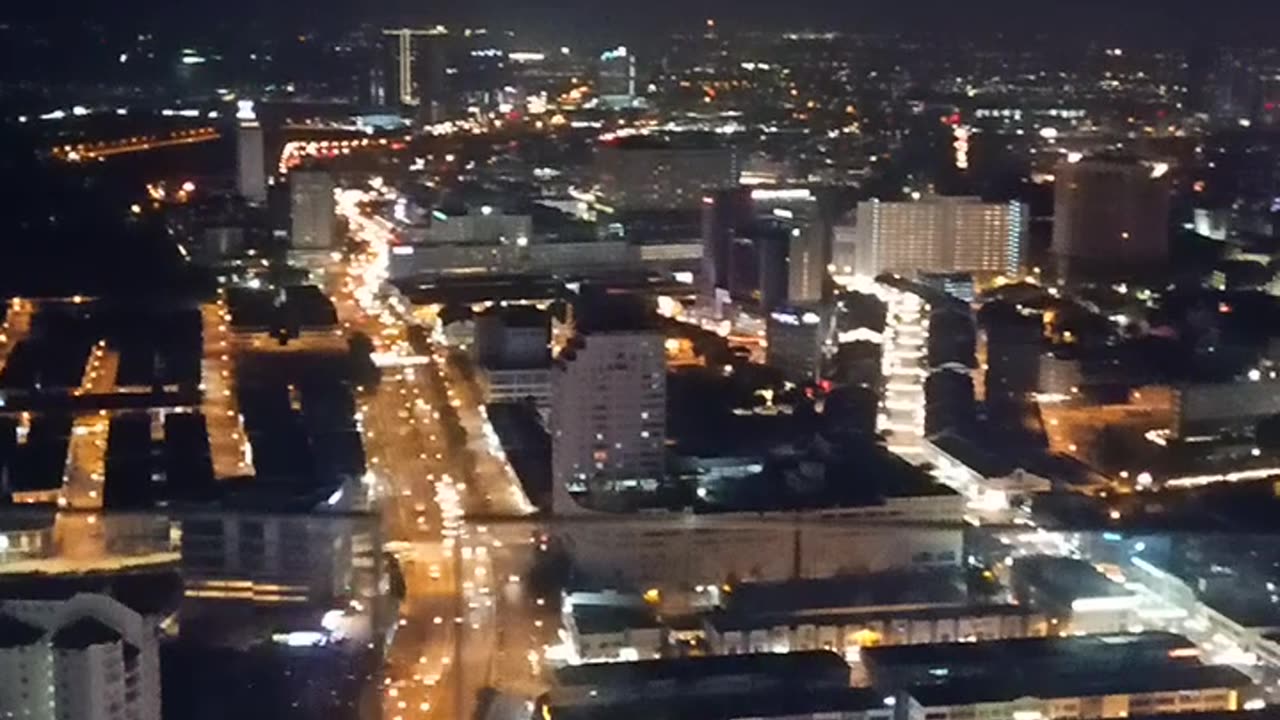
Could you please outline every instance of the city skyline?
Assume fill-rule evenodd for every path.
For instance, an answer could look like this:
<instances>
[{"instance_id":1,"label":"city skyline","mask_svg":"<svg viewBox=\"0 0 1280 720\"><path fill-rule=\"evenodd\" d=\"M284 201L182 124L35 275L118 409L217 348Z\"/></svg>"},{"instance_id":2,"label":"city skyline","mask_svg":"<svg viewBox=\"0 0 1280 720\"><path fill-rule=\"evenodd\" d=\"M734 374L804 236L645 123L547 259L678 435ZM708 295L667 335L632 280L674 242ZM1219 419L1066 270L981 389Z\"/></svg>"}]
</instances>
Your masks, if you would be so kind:
<instances>
[{"instance_id":1,"label":"city skyline","mask_svg":"<svg viewBox=\"0 0 1280 720\"><path fill-rule=\"evenodd\" d=\"M1280 262L1280 48L1269 35L1280 10L1257 3L833 1L591 5L582 0L480 2L167 6L136 0L102 13L75 0L69 6L5 8L0 49L0 257L0 715L55 720L650 720L1276 720L1280 698Z\"/></svg>"}]
</instances>

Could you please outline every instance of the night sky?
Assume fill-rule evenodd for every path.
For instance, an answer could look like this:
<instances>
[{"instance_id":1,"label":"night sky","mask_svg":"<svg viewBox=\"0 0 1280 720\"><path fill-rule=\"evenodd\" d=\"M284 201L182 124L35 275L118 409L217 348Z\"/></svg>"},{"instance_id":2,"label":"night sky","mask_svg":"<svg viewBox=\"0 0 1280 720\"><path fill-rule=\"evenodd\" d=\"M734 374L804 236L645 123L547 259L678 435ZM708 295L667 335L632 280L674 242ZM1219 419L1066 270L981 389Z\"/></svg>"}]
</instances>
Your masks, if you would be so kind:
<instances>
[{"instance_id":1,"label":"night sky","mask_svg":"<svg viewBox=\"0 0 1280 720\"><path fill-rule=\"evenodd\" d=\"M54 23L86 19L110 25L191 28L193 22L258 23L268 27L299 28L318 25L338 28L360 22L477 22L535 31L555 28L573 34L600 32L650 32L689 27L706 17L715 17L726 27L828 27L848 30L918 28L964 32L995 28L1011 32L1057 32L1104 38L1120 33L1192 39L1210 34L1250 34L1254 40L1276 42L1280 2L1270 0L627 0L331 0L96 0L13 0L0 4L0 17Z\"/></svg>"}]
</instances>

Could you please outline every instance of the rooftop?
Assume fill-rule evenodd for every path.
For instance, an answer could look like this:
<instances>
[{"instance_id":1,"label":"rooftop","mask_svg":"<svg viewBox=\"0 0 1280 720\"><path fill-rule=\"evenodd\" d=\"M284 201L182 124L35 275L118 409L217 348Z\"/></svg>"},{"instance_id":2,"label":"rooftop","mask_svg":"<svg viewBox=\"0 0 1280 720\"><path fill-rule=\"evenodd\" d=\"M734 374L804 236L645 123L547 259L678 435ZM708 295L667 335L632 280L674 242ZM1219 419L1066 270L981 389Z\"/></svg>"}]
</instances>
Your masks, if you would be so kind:
<instances>
[{"instance_id":1,"label":"rooftop","mask_svg":"<svg viewBox=\"0 0 1280 720\"><path fill-rule=\"evenodd\" d=\"M950 306L967 313L969 312L968 305L962 300L946 293L941 289L896 275L886 274L875 277L876 281L881 284L901 291L908 292L918 296L932 306Z\"/></svg>"},{"instance_id":2,"label":"rooftop","mask_svg":"<svg viewBox=\"0 0 1280 720\"><path fill-rule=\"evenodd\" d=\"M1112 581L1087 562L1075 558L1043 555L1017 558L1013 567L1014 577L1035 586L1037 590L1050 592L1060 599L1073 599L1096 597L1119 597L1131 595L1130 591L1118 583Z\"/></svg>"},{"instance_id":3,"label":"rooftop","mask_svg":"<svg viewBox=\"0 0 1280 720\"><path fill-rule=\"evenodd\" d=\"M587 335L599 333L659 332L656 308L648 298L639 294L611 290L595 287L584 287L574 304L575 324L578 332Z\"/></svg>"},{"instance_id":4,"label":"rooftop","mask_svg":"<svg viewBox=\"0 0 1280 720\"><path fill-rule=\"evenodd\" d=\"M1229 666L1171 665L1156 672L1139 672L1119 673L1107 670L1064 675L1055 673L1019 674L1016 678L989 676L979 679L970 678L933 685L914 687L908 691L923 706L930 707L1016 700L1025 697L1046 698L1088 697L1183 690L1244 687L1253 684L1249 677Z\"/></svg>"},{"instance_id":5,"label":"rooftop","mask_svg":"<svg viewBox=\"0 0 1280 720\"><path fill-rule=\"evenodd\" d=\"M123 639L119 632L96 619L91 617L84 617L57 630L52 638L55 648L66 650L82 650L92 646L119 642Z\"/></svg>"},{"instance_id":6,"label":"rooftop","mask_svg":"<svg viewBox=\"0 0 1280 720\"><path fill-rule=\"evenodd\" d=\"M506 327L544 328L548 326L550 321L550 313L532 306L518 305L511 306L495 306L487 309L477 314L476 319L487 318L493 318Z\"/></svg>"},{"instance_id":7,"label":"rooftop","mask_svg":"<svg viewBox=\"0 0 1280 720\"><path fill-rule=\"evenodd\" d=\"M1001 669L1015 667L1029 660L1052 663L1081 664L1104 660L1113 665L1139 659L1157 657L1167 660L1174 651L1193 653L1198 647L1184 636L1166 632L1148 632L1133 634L1107 634L1061 637L1026 638L970 643L948 643L873 647L865 649L862 654L867 661L882 667L921 665Z\"/></svg>"},{"instance_id":8,"label":"rooftop","mask_svg":"<svg viewBox=\"0 0 1280 720\"><path fill-rule=\"evenodd\" d=\"M789 447L775 448L764 461L763 472L756 475L715 483L698 507L700 512L732 512L853 508L885 505L888 499L912 497L941 497L957 495L954 490L935 481L929 474L894 455L882 446L863 440L832 444L818 438L805 448Z\"/></svg>"},{"instance_id":9,"label":"rooftop","mask_svg":"<svg viewBox=\"0 0 1280 720\"><path fill-rule=\"evenodd\" d=\"M925 572L896 570L849 577L798 580L766 583L744 583L737 586L730 597L729 608L733 613L790 613L807 610L846 610L889 606L953 604L964 604L968 599L960 573L943 569L931 569Z\"/></svg>"},{"instance_id":10,"label":"rooftop","mask_svg":"<svg viewBox=\"0 0 1280 720\"><path fill-rule=\"evenodd\" d=\"M929 441L941 451L987 478L1000 478L1011 474L1015 469L1013 465L1001 457L996 455L977 443L957 433L948 430L930 437Z\"/></svg>"},{"instance_id":11,"label":"rooftop","mask_svg":"<svg viewBox=\"0 0 1280 720\"><path fill-rule=\"evenodd\" d=\"M905 609L900 608L872 607L860 610L838 610L822 609L787 612L760 613L725 611L708 616L707 622L718 632L740 631L802 624L851 625L860 623L872 618L882 618L891 613L894 620L959 618L964 617L1001 615L1008 616L1033 614L1039 612L1025 605L1013 604L997 604L967 605L943 605Z\"/></svg>"},{"instance_id":12,"label":"rooftop","mask_svg":"<svg viewBox=\"0 0 1280 720\"><path fill-rule=\"evenodd\" d=\"M17 575L0 575L0 606L6 600L67 600L79 594L88 593L108 595L142 615L166 614L176 609L181 600L183 589L182 581L175 569L137 572L99 572L58 574L36 573Z\"/></svg>"},{"instance_id":13,"label":"rooftop","mask_svg":"<svg viewBox=\"0 0 1280 720\"><path fill-rule=\"evenodd\" d=\"M603 605L575 604L572 611L573 620L579 632L583 634L593 634L616 633L631 629L655 629L661 627L651 611L644 607L617 605Z\"/></svg>"},{"instance_id":14,"label":"rooftop","mask_svg":"<svg viewBox=\"0 0 1280 720\"><path fill-rule=\"evenodd\" d=\"M595 664L563 667L555 672L555 680L558 685L566 687L583 686L637 686L664 681L694 682L700 679L733 676L762 676L781 682L792 680L804 681L832 674L842 674L847 678L848 664L835 653L824 651L807 651L787 654L764 653L729 656L712 656L649 660L627 663Z\"/></svg>"},{"instance_id":15,"label":"rooftop","mask_svg":"<svg viewBox=\"0 0 1280 720\"><path fill-rule=\"evenodd\" d=\"M849 713L885 707L879 693L863 688L844 688L815 691L793 692L784 691L684 696L661 698L637 698L620 702L551 708L550 716L556 720L684 720L690 718L702 720L727 720L745 717L805 717L822 713Z\"/></svg>"}]
</instances>

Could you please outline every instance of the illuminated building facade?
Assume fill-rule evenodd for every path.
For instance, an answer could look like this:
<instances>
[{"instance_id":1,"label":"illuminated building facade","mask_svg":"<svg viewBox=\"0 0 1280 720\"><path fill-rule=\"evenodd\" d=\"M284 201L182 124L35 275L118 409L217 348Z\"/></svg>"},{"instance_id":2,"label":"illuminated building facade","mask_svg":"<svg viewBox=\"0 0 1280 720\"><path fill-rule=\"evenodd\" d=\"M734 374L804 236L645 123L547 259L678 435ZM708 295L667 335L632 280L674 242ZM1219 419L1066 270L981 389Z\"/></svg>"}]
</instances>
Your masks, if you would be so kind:
<instances>
[{"instance_id":1,"label":"illuminated building facade","mask_svg":"<svg viewBox=\"0 0 1280 720\"><path fill-rule=\"evenodd\" d=\"M434 120L442 113L445 78L444 49L440 41L447 32L442 26L428 29L408 28L384 29L382 33L386 42L385 52L386 70L378 74L387 82L387 88L374 93L403 108L418 108L423 119Z\"/></svg>"},{"instance_id":2,"label":"illuminated building facade","mask_svg":"<svg viewBox=\"0 0 1280 720\"><path fill-rule=\"evenodd\" d=\"M599 492L654 487L662 476L665 459L666 364L663 335L646 329L606 330L583 333L581 328L552 371L551 423L553 490L553 511L558 514L573 513L577 505L568 493Z\"/></svg>"},{"instance_id":3,"label":"illuminated building facade","mask_svg":"<svg viewBox=\"0 0 1280 720\"><path fill-rule=\"evenodd\" d=\"M612 105L626 105L636 97L636 57L626 46L620 46L607 50L600 55L598 70L597 95L606 103Z\"/></svg>"},{"instance_id":4,"label":"illuminated building facade","mask_svg":"<svg viewBox=\"0 0 1280 720\"><path fill-rule=\"evenodd\" d=\"M1049 624L1043 614L1025 606L1011 605L968 606L961 604L858 608L833 611L799 611L792 613L725 613L706 622L707 641L713 655L733 655L756 652L793 652L831 648L847 659L856 659L864 646L918 645L932 643L966 642L1046 636Z\"/></svg>"},{"instance_id":5,"label":"illuminated building facade","mask_svg":"<svg viewBox=\"0 0 1280 720\"><path fill-rule=\"evenodd\" d=\"M885 381L880 411L877 421L877 432L888 432L888 449L907 459L919 459L923 451L922 441L925 433L925 381L927 373L928 317L929 306L921 296L909 290L881 284L879 293L887 308L882 357L882 374Z\"/></svg>"},{"instance_id":6,"label":"illuminated building facade","mask_svg":"<svg viewBox=\"0 0 1280 720\"><path fill-rule=\"evenodd\" d=\"M160 668L158 631L151 619L105 595L82 593L69 598L0 600L0 711L7 717L41 720L114 720L119 717L134 720L157 720L161 717Z\"/></svg>"},{"instance_id":7,"label":"illuminated building facade","mask_svg":"<svg viewBox=\"0 0 1280 720\"><path fill-rule=\"evenodd\" d=\"M1072 676L1040 683L1011 683L977 682L967 678L931 686L923 685L910 691L906 715L907 720L957 720L976 717L1007 717L1022 720L1105 718L1127 718L1131 716L1160 716L1182 713L1228 713L1240 709L1240 692L1249 686L1249 677L1229 666L1201 666L1163 670L1155 669L1149 673L1114 673L1106 679Z\"/></svg>"},{"instance_id":8,"label":"illuminated building facade","mask_svg":"<svg viewBox=\"0 0 1280 720\"><path fill-rule=\"evenodd\" d=\"M1104 275L1161 268L1169 259L1169 237L1170 187L1167 165L1103 158L1060 163L1056 170L1054 231L1051 249L1061 276Z\"/></svg>"},{"instance_id":9,"label":"illuminated building facade","mask_svg":"<svg viewBox=\"0 0 1280 720\"><path fill-rule=\"evenodd\" d=\"M1016 275L1021 268L1029 218L1027 208L1021 203L984 203L977 197L934 197L908 202L865 201L858 205L854 271L871 277L886 272L909 274L918 272L931 273L969 272L973 273Z\"/></svg>"}]
</instances>

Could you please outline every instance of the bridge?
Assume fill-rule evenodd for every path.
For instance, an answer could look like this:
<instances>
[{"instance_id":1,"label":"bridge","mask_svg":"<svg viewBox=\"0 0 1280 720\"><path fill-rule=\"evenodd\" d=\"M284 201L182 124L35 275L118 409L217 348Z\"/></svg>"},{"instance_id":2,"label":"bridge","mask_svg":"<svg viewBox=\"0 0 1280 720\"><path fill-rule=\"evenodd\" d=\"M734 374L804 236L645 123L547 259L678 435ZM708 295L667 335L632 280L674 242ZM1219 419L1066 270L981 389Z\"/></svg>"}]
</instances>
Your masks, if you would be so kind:
<instances>
[{"instance_id":1,"label":"bridge","mask_svg":"<svg viewBox=\"0 0 1280 720\"><path fill-rule=\"evenodd\" d=\"M221 135L216 128L210 126L190 129L177 130L161 135L139 135L121 138L55 146L48 151L53 158L66 162L74 163L105 159L114 156L144 152L162 148L209 142L219 139Z\"/></svg>"}]
</instances>

